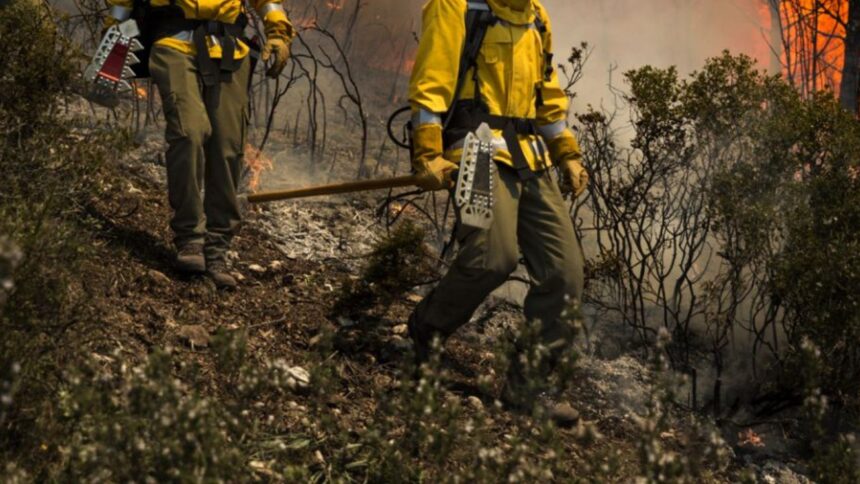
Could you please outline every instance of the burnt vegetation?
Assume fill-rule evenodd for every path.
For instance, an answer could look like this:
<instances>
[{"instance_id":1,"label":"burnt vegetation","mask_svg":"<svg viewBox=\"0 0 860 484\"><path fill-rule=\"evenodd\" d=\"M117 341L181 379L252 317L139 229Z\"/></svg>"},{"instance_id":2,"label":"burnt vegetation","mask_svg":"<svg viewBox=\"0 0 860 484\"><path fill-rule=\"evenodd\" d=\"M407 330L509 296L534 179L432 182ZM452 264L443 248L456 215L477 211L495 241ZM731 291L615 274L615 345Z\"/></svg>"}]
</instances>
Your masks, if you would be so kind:
<instances>
[{"instance_id":1,"label":"burnt vegetation","mask_svg":"<svg viewBox=\"0 0 860 484\"><path fill-rule=\"evenodd\" d=\"M31 42L9 42L0 60L0 350L0 480L7 482L523 482L756 482L757 432L772 424L793 438L787 452L817 482L858 482L856 431L860 404L860 124L831 94L805 89L759 71L752 58L724 53L689 76L648 66L626 73L613 107L570 114L593 180L587 196L570 204L588 259L587 299L567 316L583 341L554 372L553 380L584 416L573 429L558 429L542 414L520 415L502 410L496 401L515 339L538 392L546 349L531 342L536 323L505 326L496 332L488 321L506 306L488 307L476 333L458 337L415 379L403 326L421 291L437 279L447 260L438 251L451 224L450 206L437 196L398 192L366 204L376 208L381 236L353 271L343 260L316 261L286 256L253 213L237 244L236 270L247 280L235 294L220 294L206 281L171 272L163 186L150 173L159 170L157 155L141 143L140 133L157 124L159 103L148 85L112 113L87 105L77 97L78 49L97 35L101 4L81 1L76 15L65 16L23 0L0 7L0 39L29 38ZM306 157L314 176L381 176L405 171L406 160L385 137L386 111L406 82L401 70L415 41L410 27L399 31L360 23L363 3L339 1L317 10L318 2L296 2L291 13L301 30L292 65L280 79L254 84L252 137L257 151L281 149ZM625 419L604 408L621 405L595 390L588 364L608 346L607 327L642 367L642 410ZM559 67L572 99L590 52L584 43ZM391 43L394 71L371 68L362 41Z\"/></svg>"}]
</instances>

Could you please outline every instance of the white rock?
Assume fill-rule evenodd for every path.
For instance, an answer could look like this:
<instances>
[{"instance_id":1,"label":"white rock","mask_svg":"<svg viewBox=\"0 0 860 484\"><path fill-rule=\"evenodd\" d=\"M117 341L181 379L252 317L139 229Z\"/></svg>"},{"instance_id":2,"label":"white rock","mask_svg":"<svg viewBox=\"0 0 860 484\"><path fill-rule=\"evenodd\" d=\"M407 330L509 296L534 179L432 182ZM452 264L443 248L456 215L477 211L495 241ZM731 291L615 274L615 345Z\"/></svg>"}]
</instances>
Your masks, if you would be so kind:
<instances>
[{"instance_id":1,"label":"white rock","mask_svg":"<svg viewBox=\"0 0 860 484\"><path fill-rule=\"evenodd\" d=\"M310 383L310 373L302 367L295 366L287 370L289 377L295 380L298 387L303 388L307 388Z\"/></svg>"},{"instance_id":2,"label":"white rock","mask_svg":"<svg viewBox=\"0 0 860 484\"><path fill-rule=\"evenodd\" d=\"M469 396L467 399L467 404L472 408L477 411L483 411L484 407L483 403L478 397L474 396Z\"/></svg>"}]
</instances>

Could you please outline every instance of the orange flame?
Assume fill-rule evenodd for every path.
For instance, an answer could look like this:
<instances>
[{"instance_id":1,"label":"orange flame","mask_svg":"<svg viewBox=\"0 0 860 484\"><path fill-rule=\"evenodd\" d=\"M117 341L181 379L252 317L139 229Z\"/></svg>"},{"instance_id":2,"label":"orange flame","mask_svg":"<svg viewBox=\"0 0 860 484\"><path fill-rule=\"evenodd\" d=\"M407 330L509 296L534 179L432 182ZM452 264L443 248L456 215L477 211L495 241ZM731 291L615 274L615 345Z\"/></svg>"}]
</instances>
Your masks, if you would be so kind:
<instances>
[{"instance_id":1,"label":"orange flame","mask_svg":"<svg viewBox=\"0 0 860 484\"><path fill-rule=\"evenodd\" d=\"M246 144L244 152L244 158L250 174L249 183L249 187L252 191L258 188L264 171L273 169L273 162L271 158L266 155L260 150L250 144Z\"/></svg>"},{"instance_id":2,"label":"orange flame","mask_svg":"<svg viewBox=\"0 0 860 484\"><path fill-rule=\"evenodd\" d=\"M810 91L828 89L838 92L844 63L846 26L848 15L848 2L843 0L782 0L780 6L781 26L786 45L773 47L782 48L781 60L784 67L784 74L797 83L809 84L803 87ZM764 26L774 27L769 8L766 4L760 10Z\"/></svg>"},{"instance_id":3,"label":"orange flame","mask_svg":"<svg viewBox=\"0 0 860 484\"><path fill-rule=\"evenodd\" d=\"M148 99L148 90L145 88L141 87L137 87L135 91L135 94L138 99L144 100Z\"/></svg>"},{"instance_id":4,"label":"orange flame","mask_svg":"<svg viewBox=\"0 0 860 484\"><path fill-rule=\"evenodd\" d=\"M738 445L742 447L746 447L761 448L766 446L763 440L760 435L759 435L750 428L738 433Z\"/></svg>"}]
</instances>

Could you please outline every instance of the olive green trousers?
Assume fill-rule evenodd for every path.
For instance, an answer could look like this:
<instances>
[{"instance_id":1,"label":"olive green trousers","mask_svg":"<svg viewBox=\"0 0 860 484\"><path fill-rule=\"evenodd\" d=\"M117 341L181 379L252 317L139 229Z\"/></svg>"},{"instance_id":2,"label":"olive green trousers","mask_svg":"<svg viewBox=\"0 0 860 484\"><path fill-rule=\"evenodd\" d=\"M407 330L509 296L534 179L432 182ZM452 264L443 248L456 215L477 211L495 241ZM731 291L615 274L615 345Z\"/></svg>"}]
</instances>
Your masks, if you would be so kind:
<instances>
[{"instance_id":1,"label":"olive green trousers","mask_svg":"<svg viewBox=\"0 0 860 484\"><path fill-rule=\"evenodd\" d=\"M532 283L525 300L524 311L528 321L541 321L541 341L552 349L571 344L574 334L570 322L561 320L562 312L581 298L584 283L583 254L567 207L557 185L545 171L532 180L521 181L514 170L506 166L500 166L495 181L494 220L490 229L485 231L460 225L456 234L459 245L459 251L454 263L435 289L417 306L414 318L414 323L426 331L448 337L470 320L474 312L490 293L504 283L519 264L521 251Z\"/></svg>"},{"instance_id":2,"label":"olive green trousers","mask_svg":"<svg viewBox=\"0 0 860 484\"><path fill-rule=\"evenodd\" d=\"M176 246L181 247L189 243L204 243L207 261L223 258L241 222L240 206L237 202L237 192L244 168L244 149L248 118L248 82L250 74L249 59L244 59L239 70L220 85L220 99L216 106L208 107L205 102L208 88L204 86L193 57L163 46L155 45L150 58L151 75L160 92L166 123L166 139L168 146L166 157L169 202L174 212L171 224Z\"/></svg>"}]
</instances>

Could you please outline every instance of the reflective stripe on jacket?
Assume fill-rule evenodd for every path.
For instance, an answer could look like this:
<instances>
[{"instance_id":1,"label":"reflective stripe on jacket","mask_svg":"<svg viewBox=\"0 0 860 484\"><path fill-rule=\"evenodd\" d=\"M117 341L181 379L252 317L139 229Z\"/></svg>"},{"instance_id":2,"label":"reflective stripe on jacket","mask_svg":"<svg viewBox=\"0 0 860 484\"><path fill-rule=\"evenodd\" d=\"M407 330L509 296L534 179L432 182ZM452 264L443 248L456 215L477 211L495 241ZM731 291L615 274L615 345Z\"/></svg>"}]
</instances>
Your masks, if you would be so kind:
<instances>
[{"instance_id":1,"label":"reflective stripe on jacket","mask_svg":"<svg viewBox=\"0 0 860 484\"><path fill-rule=\"evenodd\" d=\"M505 19L512 18L508 12L496 12L501 20L489 28L477 60L481 99L493 115L536 120L542 136L549 139L559 136L575 136L566 126L568 99L560 86L556 70L549 79L545 78L546 67L545 52L552 52L552 29L547 12L538 0L533 0L532 6L545 25L546 31L542 34L534 22L518 24ZM410 102L417 119L438 123L454 99L460 61L466 34L465 19L468 7L466 0L429 0L423 8L423 30L410 84ZM546 148L537 146L544 141L538 136L520 135L519 140L530 167L534 170L545 168L538 153L546 152ZM475 99L475 90L471 70L466 77L459 100ZM503 148L496 157L498 161L512 166L510 153ZM456 146L446 152L446 158L457 161L461 153ZM525 15L520 20L534 19L534 15ZM536 106L540 89L542 105ZM497 131L496 135L502 144L501 133ZM491 1L491 6L499 1Z\"/></svg>"}]
</instances>

